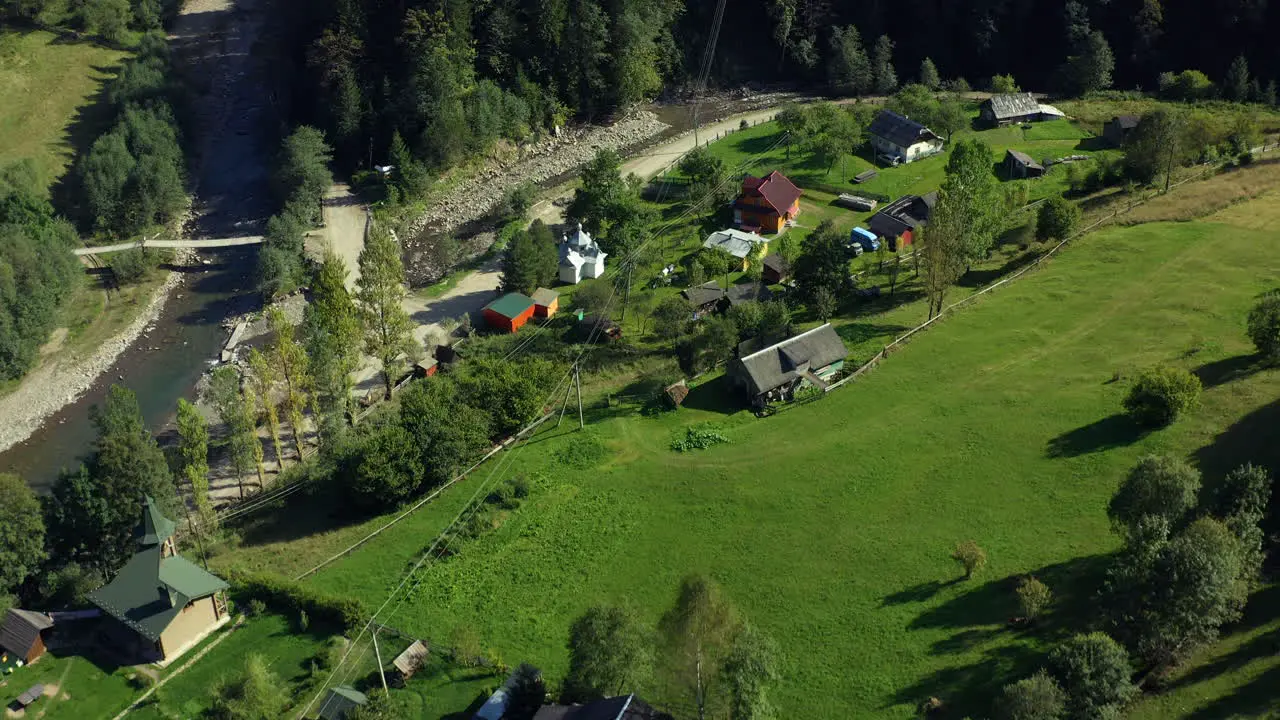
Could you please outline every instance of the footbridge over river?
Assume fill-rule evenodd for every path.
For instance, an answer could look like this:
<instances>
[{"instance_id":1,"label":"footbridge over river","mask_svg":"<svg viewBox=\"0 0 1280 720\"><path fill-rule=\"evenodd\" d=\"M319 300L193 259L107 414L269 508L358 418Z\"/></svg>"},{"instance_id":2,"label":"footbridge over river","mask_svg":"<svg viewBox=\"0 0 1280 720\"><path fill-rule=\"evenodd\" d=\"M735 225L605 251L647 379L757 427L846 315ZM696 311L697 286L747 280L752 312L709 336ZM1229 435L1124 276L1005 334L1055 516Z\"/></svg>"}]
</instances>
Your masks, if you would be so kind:
<instances>
[{"instance_id":1,"label":"footbridge over river","mask_svg":"<svg viewBox=\"0 0 1280 720\"><path fill-rule=\"evenodd\" d=\"M265 240L262 236L243 236L239 237L178 240L142 240L112 245L75 249L74 253L78 256L97 255L122 251L138 248L169 248L192 249L231 247L260 244Z\"/></svg>"}]
</instances>

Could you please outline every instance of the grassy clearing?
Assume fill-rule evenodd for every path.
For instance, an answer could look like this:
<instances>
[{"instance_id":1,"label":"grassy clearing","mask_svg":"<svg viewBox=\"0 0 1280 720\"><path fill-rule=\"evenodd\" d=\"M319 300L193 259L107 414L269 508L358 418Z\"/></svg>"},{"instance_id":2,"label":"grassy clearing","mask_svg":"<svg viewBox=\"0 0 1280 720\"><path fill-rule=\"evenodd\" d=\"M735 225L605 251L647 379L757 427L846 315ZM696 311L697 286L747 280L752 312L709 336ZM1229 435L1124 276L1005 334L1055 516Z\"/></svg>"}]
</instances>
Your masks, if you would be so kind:
<instances>
[{"instance_id":1,"label":"grassy clearing","mask_svg":"<svg viewBox=\"0 0 1280 720\"><path fill-rule=\"evenodd\" d=\"M1280 158L1269 157L1249 167L1230 170L1203 181L1189 183L1175 193L1154 198L1120 220L1123 224L1136 224L1160 221L1186 221L1206 216L1234 205L1234 209L1224 210L1223 221L1255 229L1267 229L1277 216L1273 203L1256 203L1236 204L1256 197L1277 186L1280 181Z\"/></svg>"},{"instance_id":2,"label":"grassy clearing","mask_svg":"<svg viewBox=\"0 0 1280 720\"><path fill-rule=\"evenodd\" d=\"M1188 105L1181 103L1171 103L1152 98L1144 98L1120 100L1090 98L1083 100L1067 100L1056 104L1064 113L1080 122L1084 127L1099 135L1105 122L1118 115L1141 115L1160 108L1173 108L1188 109ZM1263 131L1269 133L1280 131L1280 112L1260 105L1242 105L1216 101L1197 104L1190 109L1206 112L1224 126L1230 123L1233 115L1239 112L1248 112L1258 120Z\"/></svg>"},{"instance_id":3,"label":"grassy clearing","mask_svg":"<svg viewBox=\"0 0 1280 720\"><path fill-rule=\"evenodd\" d=\"M987 693L1012 677L1033 670L1049 641L1090 616L1090 596L1106 554L1116 548L1103 509L1119 477L1145 451L1189 454L1209 473L1276 452L1258 439L1274 425L1280 372L1250 370L1240 323L1254 296L1280 273L1267 233L1214 221L1107 229L1079 241L1041 271L989 297L924 334L866 379L816 402L793 406L765 421L738 410L722 379L708 378L679 412L650 419L625 406L592 409L593 432L613 453L595 469L566 468L555 458L576 436L564 429L545 432L513 457L509 470L536 478L535 493L502 527L456 547L456 554L431 566L421 587L388 623L424 637L443 640L458 625L472 626L504 659L534 661L555 678L565 670L564 640L570 620L595 601L627 602L653 621L670 602L679 577L694 570L713 574L744 612L783 646L783 680L775 696L785 716L910 718L916 702L936 694L962 714L987 714ZM309 582L377 604L487 473L481 474ZM1117 415L1127 376L1157 361L1201 371L1207 385L1202 410L1171 429L1140 436ZM1009 576L1031 572L1048 582L1061 599L1049 621L1035 633L1009 632L1004 621L1015 613ZM991 564L976 580L964 584L947 556L956 541L973 538L988 550ZM674 454L668 444L677 430L714 421L731 442L694 453ZM1280 659L1254 660L1240 678L1271 678ZM1231 694L1240 682L1227 682L1214 693Z\"/></svg>"},{"instance_id":4,"label":"grassy clearing","mask_svg":"<svg viewBox=\"0 0 1280 720\"><path fill-rule=\"evenodd\" d=\"M126 677L130 670L99 663L84 657L49 653L31 665L17 670L0 682L0 702L7 706L23 692L36 683L59 686L57 696L41 698L32 708L32 714L39 712L44 720L84 720L88 718L110 718L129 704L139 692Z\"/></svg>"},{"instance_id":5,"label":"grassy clearing","mask_svg":"<svg viewBox=\"0 0 1280 720\"><path fill-rule=\"evenodd\" d=\"M851 194L863 190L896 198L905 194L922 194L939 188L945 176L945 168L949 152L894 168L877 168L879 177L860 185L855 185L847 179L861 172L875 167L867 157L851 154L829 167L818 162L808 153L793 145L789 158L784 144L769 150L780 138L780 131L776 123L769 122L735 133L709 147L732 168L744 166L744 171L760 175L777 168L803 188L815 185L827 185L846 188ZM1098 148L1089 133L1067 120L1033 124L1028 130L1016 126L979 130L963 130L956 133L952 142L975 137L987 143L993 150L993 171L1008 149L1020 150L1038 159L1054 158L1083 153L1093 156L1118 155L1118 151ZM1028 182L1032 200L1062 193L1066 188L1066 172L1064 167L1053 168L1042 178ZM799 221L806 222L803 212Z\"/></svg>"},{"instance_id":6,"label":"grassy clearing","mask_svg":"<svg viewBox=\"0 0 1280 720\"><path fill-rule=\"evenodd\" d=\"M0 167L27 158L33 159L44 184L53 184L73 158L74 148L79 147L88 136L85 132L93 123L81 122L91 117L94 97L104 82L114 76L115 67L126 54L85 42L63 42L55 34L43 31L16 32L0 30Z\"/></svg>"},{"instance_id":7,"label":"grassy clearing","mask_svg":"<svg viewBox=\"0 0 1280 720\"><path fill-rule=\"evenodd\" d=\"M506 679L490 670L482 668L460 668L450 663L441 661L437 655L433 655L425 667L412 678L404 689L393 691L392 696L397 717L406 720L440 720L446 718L472 717L474 710ZM464 708L473 711L459 715Z\"/></svg>"}]
</instances>

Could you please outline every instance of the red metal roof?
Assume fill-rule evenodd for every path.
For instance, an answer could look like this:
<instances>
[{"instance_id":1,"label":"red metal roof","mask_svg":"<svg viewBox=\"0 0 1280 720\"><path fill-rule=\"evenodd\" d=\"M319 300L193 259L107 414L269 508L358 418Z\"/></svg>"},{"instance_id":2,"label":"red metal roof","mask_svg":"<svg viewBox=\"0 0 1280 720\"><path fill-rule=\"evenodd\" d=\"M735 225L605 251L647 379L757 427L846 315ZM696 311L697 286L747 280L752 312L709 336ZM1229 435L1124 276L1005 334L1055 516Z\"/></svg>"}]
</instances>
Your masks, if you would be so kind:
<instances>
[{"instance_id":1,"label":"red metal roof","mask_svg":"<svg viewBox=\"0 0 1280 720\"><path fill-rule=\"evenodd\" d=\"M759 195L780 215L785 214L796 202L801 197L802 191L776 169L763 178L759 178L749 175L743 180L743 194Z\"/></svg>"}]
</instances>

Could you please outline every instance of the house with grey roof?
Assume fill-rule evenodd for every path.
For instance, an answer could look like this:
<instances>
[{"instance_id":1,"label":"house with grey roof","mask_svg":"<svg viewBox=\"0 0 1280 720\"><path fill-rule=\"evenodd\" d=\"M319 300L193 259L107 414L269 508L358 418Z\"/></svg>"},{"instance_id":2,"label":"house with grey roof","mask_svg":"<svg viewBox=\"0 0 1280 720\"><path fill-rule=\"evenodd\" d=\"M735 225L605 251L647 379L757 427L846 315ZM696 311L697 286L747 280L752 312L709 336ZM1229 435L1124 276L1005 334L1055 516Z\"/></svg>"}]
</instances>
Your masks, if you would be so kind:
<instances>
[{"instance_id":1,"label":"house with grey roof","mask_svg":"<svg viewBox=\"0 0 1280 720\"><path fill-rule=\"evenodd\" d=\"M578 223L576 231L570 234L565 235L560 246L559 279L566 284L577 284L583 279L598 278L604 274L606 253L602 251L592 236L583 229L582 224Z\"/></svg>"},{"instance_id":2,"label":"house with grey roof","mask_svg":"<svg viewBox=\"0 0 1280 720\"><path fill-rule=\"evenodd\" d=\"M887 242L893 251L913 243L916 232L921 228L927 225L939 194L935 191L921 196L905 195L886 205L868 220L867 225L873 233Z\"/></svg>"},{"instance_id":3,"label":"house with grey roof","mask_svg":"<svg viewBox=\"0 0 1280 720\"><path fill-rule=\"evenodd\" d=\"M887 156L901 163L908 163L943 152L943 140L932 131L920 123L888 109L880 111L867 130L872 146L877 154Z\"/></svg>"},{"instance_id":4,"label":"house with grey roof","mask_svg":"<svg viewBox=\"0 0 1280 720\"><path fill-rule=\"evenodd\" d=\"M826 389L828 379L842 368L848 352L842 340L829 323L730 361L727 371L735 384L746 392L755 407L761 407L775 401L787 402L793 399L796 390L808 386Z\"/></svg>"},{"instance_id":5,"label":"house with grey roof","mask_svg":"<svg viewBox=\"0 0 1280 720\"><path fill-rule=\"evenodd\" d=\"M703 243L704 248L721 250L741 261L741 268L745 271L750 264L751 258L768 250L768 240L759 234L733 229L725 229L711 234Z\"/></svg>"},{"instance_id":6,"label":"house with grey roof","mask_svg":"<svg viewBox=\"0 0 1280 720\"><path fill-rule=\"evenodd\" d=\"M102 634L124 655L165 666L226 623L229 617L225 594L227 583L177 554L174 539L175 523L164 516L152 498L145 497L141 521L135 533L137 551L108 584L90 593L88 599L110 617Z\"/></svg>"}]
</instances>

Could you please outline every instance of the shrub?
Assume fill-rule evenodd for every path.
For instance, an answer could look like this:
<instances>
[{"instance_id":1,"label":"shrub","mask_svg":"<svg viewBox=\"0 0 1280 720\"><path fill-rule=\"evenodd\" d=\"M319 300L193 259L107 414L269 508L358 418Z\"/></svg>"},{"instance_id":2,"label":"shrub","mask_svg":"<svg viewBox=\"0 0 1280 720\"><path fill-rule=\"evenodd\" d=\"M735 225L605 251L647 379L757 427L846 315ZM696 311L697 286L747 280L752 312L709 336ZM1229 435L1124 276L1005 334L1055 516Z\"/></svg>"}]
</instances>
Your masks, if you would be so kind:
<instances>
[{"instance_id":1,"label":"shrub","mask_svg":"<svg viewBox=\"0 0 1280 720\"><path fill-rule=\"evenodd\" d=\"M1006 720L1058 720L1064 716L1066 705L1066 695L1056 681L1042 670L1030 677L1004 686L998 705L998 716Z\"/></svg>"},{"instance_id":2,"label":"shrub","mask_svg":"<svg viewBox=\"0 0 1280 720\"><path fill-rule=\"evenodd\" d=\"M1080 207L1060 196L1053 196L1039 207L1036 229L1036 237L1041 240L1056 239L1060 240L1069 237L1081 215Z\"/></svg>"},{"instance_id":3,"label":"shrub","mask_svg":"<svg viewBox=\"0 0 1280 720\"><path fill-rule=\"evenodd\" d=\"M963 569L965 579L971 578L974 573L984 567L987 561L986 552L972 540L967 540L958 544L956 549L951 556Z\"/></svg>"},{"instance_id":4,"label":"shrub","mask_svg":"<svg viewBox=\"0 0 1280 720\"><path fill-rule=\"evenodd\" d=\"M256 599L279 614L300 616L304 610L307 614L309 623L313 620L333 627L344 632L358 626L364 613L361 603L353 597L332 595L284 578L269 575L237 571L231 571L226 578L240 594L249 599L250 604Z\"/></svg>"},{"instance_id":5,"label":"shrub","mask_svg":"<svg viewBox=\"0 0 1280 720\"><path fill-rule=\"evenodd\" d=\"M991 92L1004 94L1017 93L1021 91L1014 78L1010 73L1005 75L994 75L990 81L990 86Z\"/></svg>"},{"instance_id":6,"label":"shrub","mask_svg":"<svg viewBox=\"0 0 1280 720\"><path fill-rule=\"evenodd\" d=\"M110 266L117 281L124 286L134 284L145 278L147 274L157 266L157 259L154 253L144 248L134 248L117 253L111 262Z\"/></svg>"},{"instance_id":7,"label":"shrub","mask_svg":"<svg viewBox=\"0 0 1280 720\"><path fill-rule=\"evenodd\" d=\"M1265 293L1249 314L1247 322L1247 334L1259 352L1268 363L1280 362L1280 288Z\"/></svg>"},{"instance_id":8,"label":"shrub","mask_svg":"<svg viewBox=\"0 0 1280 720\"><path fill-rule=\"evenodd\" d=\"M1123 406L1127 414L1139 424L1148 427L1161 427L1172 423L1179 415L1196 407L1202 386L1198 378L1187 370L1164 366L1156 366L1142 372L1124 400Z\"/></svg>"},{"instance_id":9,"label":"shrub","mask_svg":"<svg viewBox=\"0 0 1280 720\"><path fill-rule=\"evenodd\" d=\"M249 603L249 614L253 616L262 616L266 611L266 606L264 602L257 598L252 598Z\"/></svg>"},{"instance_id":10,"label":"shrub","mask_svg":"<svg viewBox=\"0 0 1280 720\"><path fill-rule=\"evenodd\" d=\"M671 442L671 448L678 452L685 452L696 449L705 449L718 444L729 442L728 438L721 433L719 427L711 423L705 423L701 425L686 428L683 435L679 435Z\"/></svg>"},{"instance_id":11,"label":"shrub","mask_svg":"<svg viewBox=\"0 0 1280 720\"><path fill-rule=\"evenodd\" d=\"M1016 591L1023 616L1029 619L1035 619L1047 608L1052 601L1052 593L1047 585L1035 577L1030 577L1023 580L1019 585Z\"/></svg>"},{"instance_id":12,"label":"shrub","mask_svg":"<svg viewBox=\"0 0 1280 720\"><path fill-rule=\"evenodd\" d=\"M1129 700L1137 691L1129 679L1132 671L1127 651L1108 635L1099 632L1074 636L1055 648L1048 656L1047 669L1050 676L1056 679L1066 693L1068 708L1072 717L1085 718L1117 718L1119 707Z\"/></svg>"}]
</instances>

